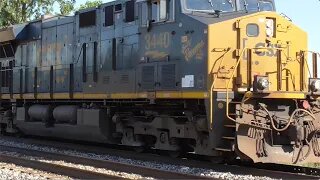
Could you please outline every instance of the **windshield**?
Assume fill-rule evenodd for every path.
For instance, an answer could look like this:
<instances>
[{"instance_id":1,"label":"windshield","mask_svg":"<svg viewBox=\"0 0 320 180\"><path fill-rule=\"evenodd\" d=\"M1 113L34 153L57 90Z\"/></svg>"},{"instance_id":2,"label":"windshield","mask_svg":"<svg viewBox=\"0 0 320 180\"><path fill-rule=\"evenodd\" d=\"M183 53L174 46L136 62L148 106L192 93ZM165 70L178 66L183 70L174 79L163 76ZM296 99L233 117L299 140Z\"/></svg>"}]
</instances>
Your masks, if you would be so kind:
<instances>
[{"instance_id":1,"label":"windshield","mask_svg":"<svg viewBox=\"0 0 320 180\"><path fill-rule=\"evenodd\" d=\"M218 11L216 10L223 12L231 12L245 10L250 12L257 11L274 11L274 6L272 2L273 1L267 0L181 0L185 9L189 11L204 12L209 12Z\"/></svg>"},{"instance_id":2,"label":"windshield","mask_svg":"<svg viewBox=\"0 0 320 180\"><path fill-rule=\"evenodd\" d=\"M240 0L240 10L245 10L250 12L255 11L274 11L274 8L272 2L268 1L249 0Z\"/></svg>"},{"instance_id":3,"label":"windshield","mask_svg":"<svg viewBox=\"0 0 320 180\"><path fill-rule=\"evenodd\" d=\"M260 1L259 3L260 11L274 11L274 7L272 3L270 2L264 1Z\"/></svg>"},{"instance_id":4,"label":"windshield","mask_svg":"<svg viewBox=\"0 0 320 180\"><path fill-rule=\"evenodd\" d=\"M193 0L183 0L184 3L187 10L192 11L211 11L218 10L224 12L230 12L235 11L235 1L233 0Z\"/></svg>"}]
</instances>

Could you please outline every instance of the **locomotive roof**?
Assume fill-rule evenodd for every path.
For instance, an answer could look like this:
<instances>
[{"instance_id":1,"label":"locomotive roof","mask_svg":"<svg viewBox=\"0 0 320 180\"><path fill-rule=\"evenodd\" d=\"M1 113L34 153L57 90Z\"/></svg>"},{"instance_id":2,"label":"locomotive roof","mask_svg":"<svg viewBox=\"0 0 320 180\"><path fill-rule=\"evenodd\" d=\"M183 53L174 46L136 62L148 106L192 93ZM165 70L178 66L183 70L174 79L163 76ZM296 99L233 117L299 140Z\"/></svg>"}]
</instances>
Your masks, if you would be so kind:
<instances>
[{"instance_id":1,"label":"locomotive roof","mask_svg":"<svg viewBox=\"0 0 320 180\"><path fill-rule=\"evenodd\" d=\"M11 25L11 26L0 29L0 42L4 42L11 41L17 39L21 36L24 29L28 23L23 23L25 24Z\"/></svg>"}]
</instances>

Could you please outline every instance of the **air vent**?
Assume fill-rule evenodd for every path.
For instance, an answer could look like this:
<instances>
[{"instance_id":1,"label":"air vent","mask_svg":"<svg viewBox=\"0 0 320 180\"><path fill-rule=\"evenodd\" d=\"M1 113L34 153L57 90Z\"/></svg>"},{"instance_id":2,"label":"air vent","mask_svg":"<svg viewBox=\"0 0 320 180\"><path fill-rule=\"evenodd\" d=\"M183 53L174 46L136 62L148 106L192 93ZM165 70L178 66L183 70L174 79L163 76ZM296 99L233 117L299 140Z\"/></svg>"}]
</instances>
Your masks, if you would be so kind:
<instances>
[{"instance_id":1,"label":"air vent","mask_svg":"<svg viewBox=\"0 0 320 180\"><path fill-rule=\"evenodd\" d=\"M120 82L123 84L128 84L129 82L129 75L122 75L121 78Z\"/></svg>"},{"instance_id":2,"label":"air vent","mask_svg":"<svg viewBox=\"0 0 320 180\"><path fill-rule=\"evenodd\" d=\"M164 65L160 68L162 68L161 75L161 87L165 89L171 89L176 88L176 78L175 65L173 64L169 65Z\"/></svg>"},{"instance_id":3,"label":"air vent","mask_svg":"<svg viewBox=\"0 0 320 180\"><path fill-rule=\"evenodd\" d=\"M154 73L155 71L155 67L153 66L146 66L142 68L141 79L141 88L144 89L154 89L155 77Z\"/></svg>"},{"instance_id":4,"label":"air vent","mask_svg":"<svg viewBox=\"0 0 320 180\"><path fill-rule=\"evenodd\" d=\"M104 76L103 79L103 84L109 84L110 82L110 76Z\"/></svg>"}]
</instances>

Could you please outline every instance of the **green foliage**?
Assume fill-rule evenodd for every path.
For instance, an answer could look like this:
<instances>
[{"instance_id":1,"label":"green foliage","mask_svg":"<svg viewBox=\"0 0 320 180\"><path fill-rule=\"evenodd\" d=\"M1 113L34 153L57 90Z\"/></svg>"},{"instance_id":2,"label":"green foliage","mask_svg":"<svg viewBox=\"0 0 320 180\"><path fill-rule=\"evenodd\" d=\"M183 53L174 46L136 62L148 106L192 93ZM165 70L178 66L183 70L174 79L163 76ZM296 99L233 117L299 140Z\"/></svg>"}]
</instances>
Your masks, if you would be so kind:
<instances>
[{"instance_id":1,"label":"green foliage","mask_svg":"<svg viewBox=\"0 0 320 180\"><path fill-rule=\"evenodd\" d=\"M76 10L80 10L93 7L97 7L102 4L102 0L94 0L88 1L84 4L80 5L80 9L75 9L74 5L75 5L76 0L0 0L0 27L4 27L13 24L17 24L26 22L31 20L38 19L43 15L50 14L54 14L54 8L57 4L60 9L59 15L68 15Z\"/></svg>"},{"instance_id":2,"label":"green foliage","mask_svg":"<svg viewBox=\"0 0 320 180\"><path fill-rule=\"evenodd\" d=\"M67 1L63 0L58 0L60 1L59 5L60 3L60 15L67 15L71 13L72 11L73 13L74 8L75 0L71 0Z\"/></svg>"},{"instance_id":3,"label":"green foliage","mask_svg":"<svg viewBox=\"0 0 320 180\"><path fill-rule=\"evenodd\" d=\"M100 0L91 0L93 1L88 1L84 4L80 5L80 8L77 10L87 9L88 8L97 7L102 4L102 1Z\"/></svg>"},{"instance_id":4,"label":"green foliage","mask_svg":"<svg viewBox=\"0 0 320 180\"><path fill-rule=\"evenodd\" d=\"M54 12L54 6L55 4L59 5L60 9L60 14L62 15L66 15L73 11L74 9L75 0L0 0L0 25L1 27L10 25L11 24L16 24L21 23L35 19L37 19L41 17L41 15L48 14L53 14Z\"/></svg>"}]
</instances>

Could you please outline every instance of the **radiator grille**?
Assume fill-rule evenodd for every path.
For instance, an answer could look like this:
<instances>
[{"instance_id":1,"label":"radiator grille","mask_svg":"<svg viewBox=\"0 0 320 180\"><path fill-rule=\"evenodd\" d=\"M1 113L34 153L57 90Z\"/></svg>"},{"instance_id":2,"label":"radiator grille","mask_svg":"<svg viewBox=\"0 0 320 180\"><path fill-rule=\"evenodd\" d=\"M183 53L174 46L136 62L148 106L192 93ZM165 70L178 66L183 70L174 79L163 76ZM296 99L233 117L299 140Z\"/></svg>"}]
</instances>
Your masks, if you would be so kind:
<instances>
[{"instance_id":1,"label":"radiator grille","mask_svg":"<svg viewBox=\"0 0 320 180\"><path fill-rule=\"evenodd\" d=\"M121 78L120 82L123 84L128 84L129 82L129 75L122 75Z\"/></svg>"},{"instance_id":2,"label":"radiator grille","mask_svg":"<svg viewBox=\"0 0 320 180\"><path fill-rule=\"evenodd\" d=\"M172 89L176 87L176 74L175 65L173 64L169 65L163 65L161 71L161 87L167 89Z\"/></svg>"},{"instance_id":3,"label":"radiator grille","mask_svg":"<svg viewBox=\"0 0 320 180\"><path fill-rule=\"evenodd\" d=\"M109 84L110 82L110 76L104 76L103 79L103 84Z\"/></svg>"},{"instance_id":4,"label":"radiator grille","mask_svg":"<svg viewBox=\"0 0 320 180\"><path fill-rule=\"evenodd\" d=\"M154 89L155 81L155 76L154 71L155 73L155 67L153 66L144 66L146 67L142 67L141 80L141 88L146 90L149 89Z\"/></svg>"}]
</instances>

